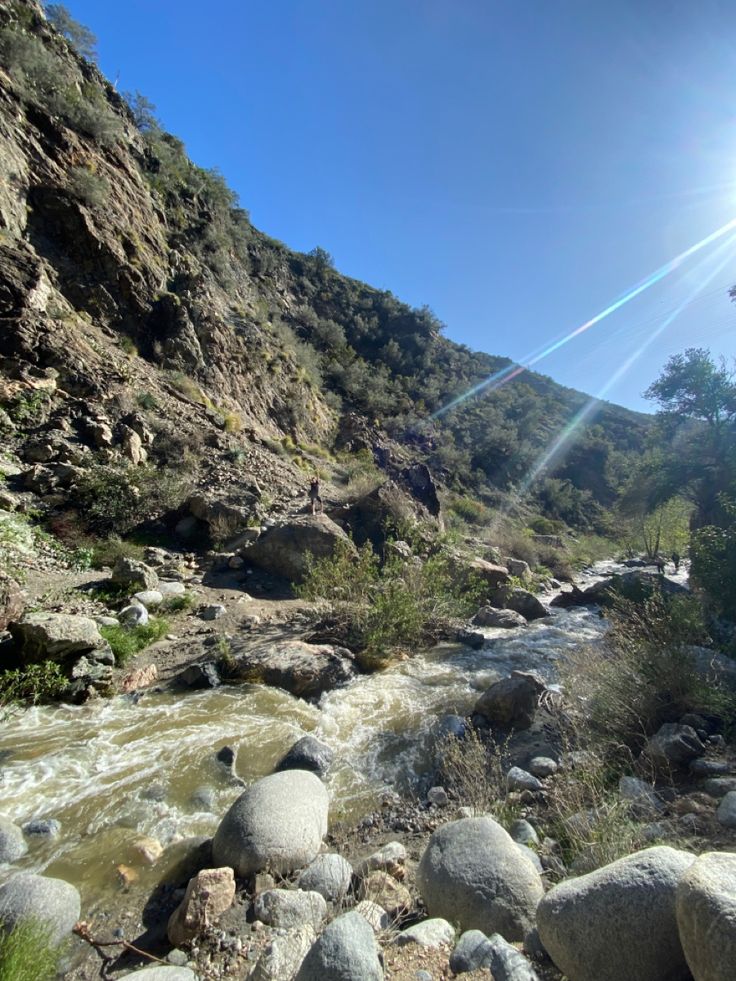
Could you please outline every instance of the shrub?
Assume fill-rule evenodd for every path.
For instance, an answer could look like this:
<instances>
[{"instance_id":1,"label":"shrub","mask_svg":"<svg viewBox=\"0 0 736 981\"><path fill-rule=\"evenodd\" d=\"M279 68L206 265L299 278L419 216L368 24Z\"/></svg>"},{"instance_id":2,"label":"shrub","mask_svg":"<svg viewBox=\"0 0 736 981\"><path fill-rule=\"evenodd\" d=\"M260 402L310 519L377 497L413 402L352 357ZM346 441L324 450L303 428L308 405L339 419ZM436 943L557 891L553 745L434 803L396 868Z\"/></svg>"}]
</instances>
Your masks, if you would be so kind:
<instances>
[{"instance_id":1,"label":"shrub","mask_svg":"<svg viewBox=\"0 0 736 981\"><path fill-rule=\"evenodd\" d=\"M142 560L144 551L143 546L136 543L124 540L116 535L110 535L109 537L96 541L93 548L93 554L92 565L97 569L114 566L118 558L124 557Z\"/></svg>"},{"instance_id":2,"label":"shrub","mask_svg":"<svg viewBox=\"0 0 736 981\"><path fill-rule=\"evenodd\" d=\"M75 20L65 6L61 4L47 4L45 8L46 16L55 29L65 38L80 55L92 61L96 60L96 53L95 48L97 40L94 34L84 25Z\"/></svg>"},{"instance_id":3,"label":"shrub","mask_svg":"<svg viewBox=\"0 0 736 981\"><path fill-rule=\"evenodd\" d=\"M50 941L50 929L40 921L30 919L21 922L11 931L0 930L0 977L5 981L50 981L57 976L59 963L64 952L63 946L53 946Z\"/></svg>"},{"instance_id":4,"label":"shrub","mask_svg":"<svg viewBox=\"0 0 736 981\"><path fill-rule=\"evenodd\" d=\"M105 178L84 167L77 166L69 168L68 177L68 187L71 194L78 200L92 207L101 207L105 202L109 194L109 183Z\"/></svg>"},{"instance_id":5,"label":"shrub","mask_svg":"<svg viewBox=\"0 0 736 981\"><path fill-rule=\"evenodd\" d=\"M459 494L451 494L448 499L447 505L450 510L464 520L471 524L480 525L488 523L490 519L490 513L487 507L480 501L467 495Z\"/></svg>"},{"instance_id":6,"label":"shrub","mask_svg":"<svg viewBox=\"0 0 736 981\"><path fill-rule=\"evenodd\" d=\"M2 673L0 677L0 705L5 706L16 703L33 705L56 701L61 697L68 684L58 663L51 661L42 662ZM0 978L4 976L0 971Z\"/></svg>"},{"instance_id":7,"label":"shrub","mask_svg":"<svg viewBox=\"0 0 736 981\"><path fill-rule=\"evenodd\" d=\"M732 620L736 620L736 522L726 527L708 526L699 529L693 533L690 547L691 559L691 578L705 593L709 603L716 612ZM736 506L728 502L721 502L731 518L736 518Z\"/></svg>"},{"instance_id":8,"label":"shrub","mask_svg":"<svg viewBox=\"0 0 736 981\"><path fill-rule=\"evenodd\" d=\"M109 643L118 664L123 665L131 658L152 644L159 640L169 632L170 626L165 619L150 617L148 624L129 628L125 628L121 626L104 626L100 628L100 633Z\"/></svg>"},{"instance_id":9,"label":"shrub","mask_svg":"<svg viewBox=\"0 0 736 981\"><path fill-rule=\"evenodd\" d=\"M179 506L190 492L190 480L174 469L158 469L150 465L135 467L96 466L86 471L77 484L74 503L88 529L102 535L124 534L137 525Z\"/></svg>"},{"instance_id":10,"label":"shrub","mask_svg":"<svg viewBox=\"0 0 736 981\"><path fill-rule=\"evenodd\" d=\"M441 782L460 806L470 806L476 815L491 813L501 824L508 825L519 816L519 805L510 799L506 777L510 764L507 751L507 744L500 744L493 741L485 742L476 730L471 727L461 739L451 734L440 744L439 753L441 761Z\"/></svg>"}]
</instances>

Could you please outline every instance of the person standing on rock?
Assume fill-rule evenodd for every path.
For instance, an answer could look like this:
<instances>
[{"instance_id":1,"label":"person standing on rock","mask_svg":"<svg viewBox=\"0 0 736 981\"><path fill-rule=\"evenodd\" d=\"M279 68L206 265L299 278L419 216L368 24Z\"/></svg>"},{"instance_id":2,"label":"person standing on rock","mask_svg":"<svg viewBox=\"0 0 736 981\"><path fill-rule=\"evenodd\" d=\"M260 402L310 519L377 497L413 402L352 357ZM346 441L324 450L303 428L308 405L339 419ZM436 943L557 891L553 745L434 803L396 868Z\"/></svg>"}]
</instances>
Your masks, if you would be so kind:
<instances>
[{"instance_id":1,"label":"person standing on rock","mask_svg":"<svg viewBox=\"0 0 736 981\"><path fill-rule=\"evenodd\" d=\"M319 479L316 475L311 479L308 497L309 497L311 512L313 514L322 513L323 509L323 505L320 493L320 488Z\"/></svg>"},{"instance_id":2,"label":"person standing on rock","mask_svg":"<svg viewBox=\"0 0 736 981\"><path fill-rule=\"evenodd\" d=\"M681 558L677 551L673 551L671 558L672 562L673 562L675 574L679 571L679 569Z\"/></svg>"}]
</instances>

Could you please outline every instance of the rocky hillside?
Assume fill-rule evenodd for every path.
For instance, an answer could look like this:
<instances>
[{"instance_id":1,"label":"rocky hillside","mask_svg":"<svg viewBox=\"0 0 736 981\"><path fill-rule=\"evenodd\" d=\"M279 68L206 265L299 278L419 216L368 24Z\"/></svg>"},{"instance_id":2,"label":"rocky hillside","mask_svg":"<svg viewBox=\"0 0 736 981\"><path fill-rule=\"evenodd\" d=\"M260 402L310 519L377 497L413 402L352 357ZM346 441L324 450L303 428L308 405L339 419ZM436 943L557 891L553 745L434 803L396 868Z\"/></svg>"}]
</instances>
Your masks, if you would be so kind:
<instances>
[{"instance_id":1,"label":"rocky hillside","mask_svg":"<svg viewBox=\"0 0 736 981\"><path fill-rule=\"evenodd\" d=\"M530 372L494 394L478 398L432 423L429 414L508 361L473 352L442 337L441 325L429 309L414 310L392 296L337 273L324 250L299 255L255 229L219 174L191 164L180 141L162 130L142 96L126 100L48 21L34 0L11 0L0 7L0 320L0 424L9 443L40 468L29 484L59 507L71 495L79 507L79 469L141 466L148 457L159 473L186 474L190 484L236 494L267 490L270 509L286 503L304 482L304 471L318 468L345 481L371 458L384 470L421 458L455 490L471 487L491 504L525 473L556 431L584 404L585 397ZM539 507L573 523L612 501L629 453L639 451L646 429L645 417L605 404L578 452L569 459ZM333 469L335 451L342 451L343 471Z\"/></svg>"}]
</instances>

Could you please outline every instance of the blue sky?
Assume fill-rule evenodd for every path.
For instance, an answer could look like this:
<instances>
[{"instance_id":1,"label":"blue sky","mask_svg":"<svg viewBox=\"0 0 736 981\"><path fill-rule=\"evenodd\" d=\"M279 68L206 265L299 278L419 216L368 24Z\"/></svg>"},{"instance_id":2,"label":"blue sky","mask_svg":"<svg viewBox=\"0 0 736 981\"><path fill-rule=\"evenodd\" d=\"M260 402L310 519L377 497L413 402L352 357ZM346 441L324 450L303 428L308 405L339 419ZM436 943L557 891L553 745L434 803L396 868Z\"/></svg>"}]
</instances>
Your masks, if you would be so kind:
<instances>
[{"instance_id":1,"label":"blue sky","mask_svg":"<svg viewBox=\"0 0 736 981\"><path fill-rule=\"evenodd\" d=\"M523 361L529 352L579 326L673 256L736 216L736 33L730 4L710 0L270 0L222 0L209 6L192 0L66 0L70 12L98 35L100 68L124 90L139 90L155 103L164 126L184 140L195 163L221 169L258 227L300 251L320 245L332 252L338 268L417 305L429 304L448 326L448 336L471 347ZM736 280L735 242L715 257L711 247L535 366L565 384L638 408L648 407L640 396L670 354L695 345L729 357L736 355L736 311L726 292ZM684 301L690 302L637 358L637 352ZM629 360L633 365L611 384L619 368Z\"/></svg>"}]
</instances>

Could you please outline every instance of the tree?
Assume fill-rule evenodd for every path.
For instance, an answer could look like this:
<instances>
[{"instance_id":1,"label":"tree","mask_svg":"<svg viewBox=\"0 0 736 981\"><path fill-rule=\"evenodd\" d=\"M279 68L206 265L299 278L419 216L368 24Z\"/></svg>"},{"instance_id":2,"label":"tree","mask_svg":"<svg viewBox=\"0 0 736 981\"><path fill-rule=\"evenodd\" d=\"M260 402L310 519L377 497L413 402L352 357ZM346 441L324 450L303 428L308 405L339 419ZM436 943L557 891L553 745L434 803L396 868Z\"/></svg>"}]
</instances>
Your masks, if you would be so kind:
<instances>
[{"instance_id":1,"label":"tree","mask_svg":"<svg viewBox=\"0 0 736 981\"><path fill-rule=\"evenodd\" d=\"M46 3L45 12L48 20L59 33L66 38L78 54L92 61L96 61L96 50L97 38L88 28L74 19L66 7L61 4L50 4Z\"/></svg>"},{"instance_id":2,"label":"tree","mask_svg":"<svg viewBox=\"0 0 736 981\"><path fill-rule=\"evenodd\" d=\"M333 256L326 250L320 246L317 246L307 253L317 267L322 270L329 268L330 269L334 269L335 265Z\"/></svg>"},{"instance_id":3,"label":"tree","mask_svg":"<svg viewBox=\"0 0 736 981\"><path fill-rule=\"evenodd\" d=\"M133 93L127 92L123 94L130 107L136 127L142 134L152 133L156 133L160 131L160 126L155 114L156 106L144 95L137 91Z\"/></svg>"}]
</instances>

